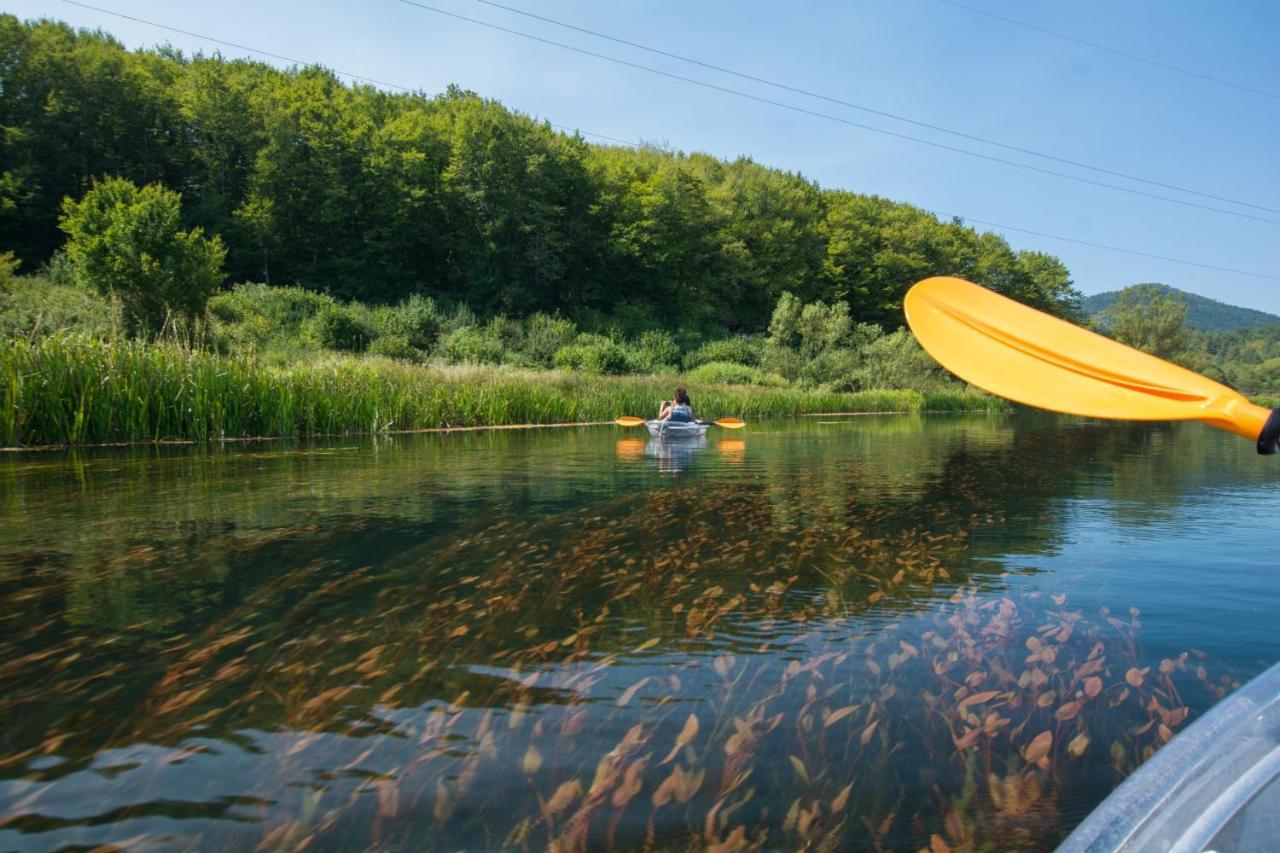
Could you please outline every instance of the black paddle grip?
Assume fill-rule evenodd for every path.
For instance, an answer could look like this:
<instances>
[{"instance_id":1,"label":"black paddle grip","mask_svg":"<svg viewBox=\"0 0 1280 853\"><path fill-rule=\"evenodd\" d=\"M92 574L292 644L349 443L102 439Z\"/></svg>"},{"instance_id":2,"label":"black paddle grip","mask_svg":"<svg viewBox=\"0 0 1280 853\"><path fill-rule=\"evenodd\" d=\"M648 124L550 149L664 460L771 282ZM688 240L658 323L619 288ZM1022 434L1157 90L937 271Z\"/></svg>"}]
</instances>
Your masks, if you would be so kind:
<instances>
[{"instance_id":1,"label":"black paddle grip","mask_svg":"<svg viewBox=\"0 0 1280 853\"><path fill-rule=\"evenodd\" d=\"M1257 445L1258 453L1264 455L1276 454L1280 449L1280 407L1273 410L1260 434Z\"/></svg>"}]
</instances>

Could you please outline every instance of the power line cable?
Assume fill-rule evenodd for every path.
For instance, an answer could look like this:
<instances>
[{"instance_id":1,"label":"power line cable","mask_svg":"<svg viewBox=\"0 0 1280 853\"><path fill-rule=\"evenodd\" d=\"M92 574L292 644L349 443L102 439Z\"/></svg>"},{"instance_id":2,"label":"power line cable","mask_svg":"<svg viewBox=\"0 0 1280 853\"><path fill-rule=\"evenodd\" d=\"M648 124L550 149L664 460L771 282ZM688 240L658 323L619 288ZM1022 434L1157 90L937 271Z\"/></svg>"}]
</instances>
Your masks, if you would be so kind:
<instances>
[{"instance_id":1,"label":"power line cable","mask_svg":"<svg viewBox=\"0 0 1280 853\"><path fill-rule=\"evenodd\" d=\"M194 38L301 66L315 66L320 67L320 63L311 62L213 37L85 3L74 0L61 0L67 4ZM412 94L422 92L418 89L334 68L329 68L334 74L354 80ZM563 125L547 122L549 126L566 132L579 133L629 147L637 147L636 143Z\"/></svg>"},{"instance_id":2,"label":"power line cable","mask_svg":"<svg viewBox=\"0 0 1280 853\"><path fill-rule=\"evenodd\" d=\"M1280 209L1213 194L1094 165L977 135L855 103L836 97L765 78L607 34L489 0L475 0L481 4L623 45L785 91L961 138L1095 172L1227 203L1272 213L1280 213Z\"/></svg>"},{"instance_id":3,"label":"power line cable","mask_svg":"<svg viewBox=\"0 0 1280 853\"><path fill-rule=\"evenodd\" d=\"M797 113L971 157L1046 175L1184 206L1279 226L1280 220L1240 212L1109 183L1002 158L862 123L814 110L636 63L452 12L411 0L399 0L401 3L441 15L627 67Z\"/></svg>"},{"instance_id":4,"label":"power line cable","mask_svg":"<svg viewBox=\"0 0 1280 853\"><path fill-rule=\"evenodd\" d=\"M966 217L956 214L947 214L920 208L933 216L971 222L997 228L1109 251L1217 271L1271 280L1280 280L1280 276L1214 265L1097 243L1059 235ZM83 3L76 0L61 0L66 3L171 32L273 58L299 65L318 65L267 51L231 42ZM547 122L552 127L602 139L629 147L642 148L644 143L635 143L610 136ZM376 81L372 78L329 69L343 76L375 83L394 89L417 94L421 90L390 83Z\"/></svg>"},{"instance_id":5,"label":"power line cable","mask_svg":"<svg viewBox=\"0 0 1280 853\"><path fill-rule=\"evenodd\" d=\"M942 219L960 220L966 223L976 223L986 226L1089 247L1151 259L1216 271L1276 281L1280 281L1280 275L1269 274L1215 265L1184 259L1156 254L1078 239L964 216L925 209L929 213Z\"/></svg>"},{"instance_id":6,"label":"power line cable","mask_svg":"<svg viewBox=\"0 0 1280 853\"><path fill-rule=\"evenodd\" d=\"M1103 45L1023 21L1018 20L952 0L936 0L939 2L1006 23L1028 29L1039 33L1135 61L1196 78L1213 83L1273 99L1280 100L1280 94L1216 77L1186 68Z\"/></svg>"}]
</instances>

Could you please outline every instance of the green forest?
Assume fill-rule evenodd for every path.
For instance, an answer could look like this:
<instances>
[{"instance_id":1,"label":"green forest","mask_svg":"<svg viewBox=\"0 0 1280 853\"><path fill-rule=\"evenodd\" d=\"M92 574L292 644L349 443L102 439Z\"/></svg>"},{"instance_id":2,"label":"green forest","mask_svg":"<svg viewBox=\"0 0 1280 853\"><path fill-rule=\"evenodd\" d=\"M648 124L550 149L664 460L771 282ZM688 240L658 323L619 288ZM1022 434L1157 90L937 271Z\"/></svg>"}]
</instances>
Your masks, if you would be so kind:
<instances>
[{"instance_id":1,"label":"green forest","mask_svg":"<svg viewBox=\"0 0 1280 853\"><path fill-rule=\"evenodd\" d=\"M226 280L297 285L342 299L387 304L417 294L465 305L482 315L557 312L574 316L601 313L631 322L702 330L763 331L782 292L806 301L841 300L857 321L897 327L903 290L927 274L959 274L1032 304L1066 312L1078 300L1064 265L1046 254L1013 251L1002 239L882 198L822 189L800 175L769 169L744 158L730 163L697 154L591 145L466 91L453 89L441 95L399 94L344 84L330 71L315 67L282 71L262 63L155 50L131 52L106 34L0 16L0 125L3 129L0 244L12 248L26 271L50 262L65 240L58 223L65 198L79 199L97 181L114 176L141 185L158 183L181 194L183 222L224 242Z\"/></svg>"},{"instance_id":2,"label":"green forest","mask_svg":"<svg viewBox=\"0 0 1280 853\"><path fill-rule=\"evenodd\" d=\"M840 394L894 390L963 394L968 391L933 364L903 327L902 296L915 281L931 275L959 275L1038 308L1082 322L1081 298L1062 262L1047 253L1013 250L1002 237L885 198L820 187L806 177L741 158L730 162L699 153L591 144L470 92L398 93L344 82L324 67L278 69L265 63L183 53L167 48L131 51L107 34L0 14L0 338L7 342L0 369L11 376L8 406L57 407L49 422L75 423L70 401L29 400L35 389L14 390L51 336L76 335L84 360L114 340L165 348L186 371L196 355L252 361L253 370L269 371L338 358L511 370L677 376L696 385L750 385ZM119 427L105 426L97 438L120 437Z\"/></svg>"}]
</instances>

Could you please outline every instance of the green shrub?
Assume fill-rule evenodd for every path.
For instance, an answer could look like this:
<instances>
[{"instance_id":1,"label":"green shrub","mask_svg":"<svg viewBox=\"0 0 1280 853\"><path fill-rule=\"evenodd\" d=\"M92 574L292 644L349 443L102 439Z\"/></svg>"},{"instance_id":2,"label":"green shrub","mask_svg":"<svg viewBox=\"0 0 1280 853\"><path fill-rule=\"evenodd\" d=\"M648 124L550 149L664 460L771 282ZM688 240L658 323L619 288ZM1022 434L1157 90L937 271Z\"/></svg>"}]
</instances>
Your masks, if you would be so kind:
<instances>
[{"instance_id":1,"label":"green shrub","mask_svg":"<svg viewBox=\"0 0 1280 853\"><path fill-rule=\"evenodd\" d=\"M500 336L492 325L484 327L464 327L456 329L445 339L442 350L443 357L450 363L497 364L503 362L505 350Z\"/></svg>"},{"instance_id":2,"label":"green shrub","mask_svg":"<svg viewBox=\"0 0 1280 853\"><path fill-rule=\"evenodd\" d=\"M687 377L690 382L731 385L755 385L775 387L784 387L788 384L786 379L777 374L769 374L759 368L731 362L708 362L688 372Z\"/></svg>"},{"instance_id":3,"label":"green shrub","mask_svg":"<svg viewBox=\"0 0 1280 853\"><path fill-rule=\"evenodd\" d=\"M711 362L726 362L756 367L761 364L764 346L763 338L732 337L708 342L687 354L684 359L684 368L690 370Z\"/></svg>"},{"instance_id":4,"label":"green shrub","mask_svg":"<svg viewBox=\"0 0 1280 853\"><path fill-rule=\"evenodd\" d=\"M958 385L919 345L914 336L907 329L900 329L891 334L882 336L864 346L859 353L859 365L844 382L833 387L837 390L914 389L924 392L951 391Z\"/></svg>"},{"instance_id":5,"label":"green shrub","mask_svg":"<svg viewBox=\"0 0 1280 853\"><path fill-rule=\"evenodd\" d=\"M576 326L571 320L538 312L529 317L521 327L522 333L513 348L513 361L522 366L547 368L552 367L556 352L573 342L578 333Z\"/></svg>"},{"instance_id":6,"label":"green shrub","mask_svg":"<svg viewBox=\"0 0 1280 853\"><path fill-rule=\"evenodd\" d=\"M448 313L441 313L441 331L447 335L461 329L477 327L480 323L476 315L465 303L455 305Z\"/></svg>"},{"instance_id":7,"label":"green shrub","mask_svg":"<svg viewBox=\"0 0 1280 853\"><path fill-rule=\"evenodd\" d=\"M207 301L223 281L222 265L226 252L218 236L206 240L201 229L181 229L181 195L155 183L139 188L127 179L108 178L93 186L80 201L66 199L59 225L68 236L66 250L80 283L121 299L128 324L139 333L159 331L171 315L192 319L203 315Z\"/></svg>"},{"instance_id":8,"label":"green shrub","mask_svg":"<svg viewBox=\"0 0 1280 853\"><path fill-rule=\"evenodd\" d=\"M123 334L123 323L119 302L82 287L55 284L41 276L15 277L6 290L0 290L0 338L38 338L53 334L75 332L91 338L109 338Z\"/></svg>"},{"instance_id":9,"label":"green shrub","mask_svg":"<svg viewBox=\"0 0 1280 853\"><path fill-rule=\"evenodd\" d=\"M390 358L418 362L422 360L422 352L413 346L408 338L399 334L383 334L370 343L367 350L367 354Z\"/></svg>"},{"instance_id":10,"label":"green shrub","mask_svg":"<svg viewBox=\"0 0 1280 853\"><path fill-rule=\"evenodd\" d=\"M566 370L575 370L590 374L601 375L616 375L628 373L630 366L626 350L612 339L599 334L583 333L578 336L573 343L558 350L553 358L554 366Z\"/></svg>"},{"instance_id":11,"label":"green shrub","mask_svg":"<svg viewBox=\"0 0 1280 853\"><path fill-rule=\"evenodd\" d=\"M306 331L309 337L322 347L327 349L354 352L363 352L374 336L373 332L355 310L347 306L334 304L326 306L316 313L306 324Z\"/></svg>"},{"instance_id":12,"label":"green shrub","mask_svg":"<svg viewBox=\"0 0 1280 853\"><path fill-rule=\"evenodd\" d=\"M261 317L271 329L297 335L304 324L322 310L338 304L333 298L325 294L295 286L271 286L263 284L243 283L211 297L208 304L209 313L220 322L229 323L241 322L255 316Z\"/></svg>"},{"instance_id":13,"label":"green shrub","mask_svg":"<svg viewBox=\"0 0 1280 853\"><path fill-rule=\"evenodd\" d=\"M373 319L376 330L383 336L398 336L404 338L413 349L429 352L435 347L441 328L441 319L437 305L432 299L415 294L396 306L378 308L373 311Z\"/></svg>"},{"instance_id":14,"label":"green shrub","mask_svg":"<svg viewBox=\"0 0 1280 853\"><path fill-rule=\"evenodd\" d=\"M16 272L20 264L13 252L7 251L0 254L0 295L11 290L16 279Z\"/></svg>"},{"instance_id":15,"label":"green shrub","mask_svg":"<svg viewBox=\"0 0 1280 853\"><path fill-rule=\"evenodd\" d=\"M651 330L643 333L628 351L628 356L633 372L666 373L673 372L680 361L681 350L673 334L662 330Z\"/></svg>"}]
</instances>

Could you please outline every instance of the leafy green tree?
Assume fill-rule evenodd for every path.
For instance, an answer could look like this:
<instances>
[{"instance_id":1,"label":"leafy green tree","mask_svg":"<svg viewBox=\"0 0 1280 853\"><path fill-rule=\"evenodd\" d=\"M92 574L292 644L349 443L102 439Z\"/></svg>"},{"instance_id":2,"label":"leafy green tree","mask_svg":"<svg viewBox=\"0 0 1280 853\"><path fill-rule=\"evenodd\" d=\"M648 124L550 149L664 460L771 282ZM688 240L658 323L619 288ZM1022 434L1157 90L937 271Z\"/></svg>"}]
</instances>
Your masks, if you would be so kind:
<instances>
[{"instance_id":1,"label":"leafy green tree","mask_svg":"<svg viewBox=\"0 0 1280 853\"><path fill-rule=\"evenodd\" d=\"M916 281L931 275L961 275L1051 313L1072 317L1078 297L1065 267L1052 256L1012 249L1002 238L888 199L822 188L805 178L741 158L733 161L649 147L595 146L457 87L435 96L345 84L324 68L278 69L264 63L179 53L170 49L130 51L105 34L0 14L0 247L12 248L28 270L38 268L61 247L58 219L63 197L78 197L106 175L170 187L182 195L181 224L219 235L227 247L226 265L234 279L281 283L386 306L416 293L480 313L527 317L539 312L573 318L581 327L618 327L631 337L660 326L688 345L730 333L749 336L766 331L777 300L789 292L804 304L847 305L849 322L900 328L902 295ZM545 363L552 334L535 359Z\"/></svg>"},{"instance_id":2,"label":"leafy green tree","mask_svg":"<svg viewBox=\"0 0 1280 853\"><path fill-rule=\"evenodd\" d=\"M1106 321L1111 335L1119 341L1165 359L1177 359L1185 353L1190 343L1186 320L1188 309L1186 301L1162 290L1157 284L1140 284L1124 289L1106 312Z\"/></svg>"},{"instance_id":3,"label":"leafy green tree","mask_svg":"<svg viewBox=\"0 0 1280 853\"><path fill-rule=\"evenodd\" d=\"M177 186L186 160L188 137L183 131L172 98L172 85L180 67L169 55L150 51L131 52L103 32L75 31L67 25L46 20L24 24L12 15L0 15L0 158L5 176L3 195L18 204L18 219L7 216L2 237L18 250L21 259L34 267L49 257L60 242L57 227L63 197L80 197L99 176L116 175L141 183L160 181Z\"/></svg>"},{"instance_id":4,"label":"leafy green tree","mask_svg":"<svg viewBox=\"0 0 1280 853\"><path fill-rule=\"evenodd\" d=\"M180 195L155 184L140 188L126 179L108 179L91 188L80 201L65 199L60 224L68 239L66 250L79 282L120 299L128 325L136 332L156 332L172 314L189 319L203 314L208 299L223 281L222 264L226 252L219 238L205 239L200 228L185 230L181 228Z\"/></svg>"}]
</instances>

